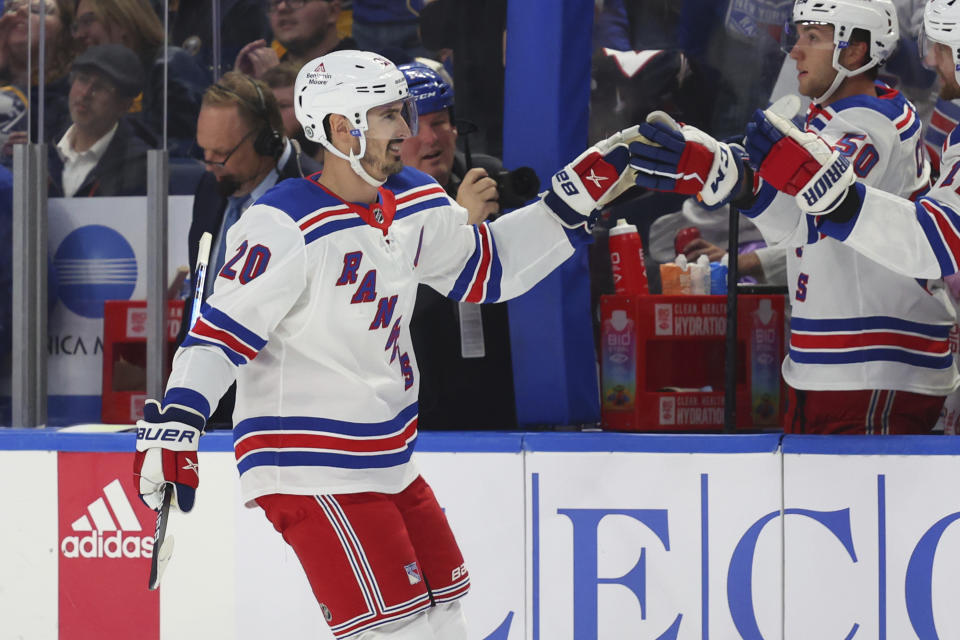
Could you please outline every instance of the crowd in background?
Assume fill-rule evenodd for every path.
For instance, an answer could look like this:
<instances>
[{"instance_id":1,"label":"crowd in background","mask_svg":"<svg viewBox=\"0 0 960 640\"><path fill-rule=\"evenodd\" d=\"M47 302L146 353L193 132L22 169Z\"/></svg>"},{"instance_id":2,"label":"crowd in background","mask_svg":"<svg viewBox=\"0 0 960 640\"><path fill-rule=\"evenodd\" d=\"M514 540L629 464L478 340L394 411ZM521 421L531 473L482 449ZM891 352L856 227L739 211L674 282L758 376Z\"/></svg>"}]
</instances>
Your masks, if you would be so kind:
<instances>
[{"instance_id":1,"label":"crowd in background","mask_svg":"<svg viewBox=\"0 0 960 640\"><path fill-rule=\"evenodd\" d=\"M460 131L450 142L462 153L466 141L475 153L501 156L504 67L508 45L507 0L222 0L219 4L219 30L214 35L211 1L199 0L0 0L0 200L0 209L9 208L9 169L15 143L45 142L49 149L49 196L143 195L146 191L146 149L166 148L171 153L173 178L188 176L170 189L191 195L203 188L203 175L214 171L197 126L210 87L232 72L228 87L239 87L237 73L263 83L283 120L274 127L284 140L295 141L306 157L322 167L323 149L306 139L293 114L293 84L301 64L331 51L351 49L373 50L399 65L420 60L456 89L456 118L449 124ZM780 31L790 16L793 0L595 0L589 142L640 121L651 111L659 108L721 139L742 131L753 110L767 105L776 92L785 56L780 46ZM902 0L902 49L881 78L905 90L923 111L932 94L935 76L917 63L915 3ZM604 227L623 217L637 225L649 247L651 221L681 211L684 197L652 191L605 214ZM0 317L0 341L9 346L9 310ZM598 293L609 293L609 284L601 276L594 285ZM266 102L250 94L255 113ZM7 306L10 286L0 281ZM0 268L7 284L11 268ZM10 229L2 225L0 239L7 237Z\"/></svg>"}]
</instances>

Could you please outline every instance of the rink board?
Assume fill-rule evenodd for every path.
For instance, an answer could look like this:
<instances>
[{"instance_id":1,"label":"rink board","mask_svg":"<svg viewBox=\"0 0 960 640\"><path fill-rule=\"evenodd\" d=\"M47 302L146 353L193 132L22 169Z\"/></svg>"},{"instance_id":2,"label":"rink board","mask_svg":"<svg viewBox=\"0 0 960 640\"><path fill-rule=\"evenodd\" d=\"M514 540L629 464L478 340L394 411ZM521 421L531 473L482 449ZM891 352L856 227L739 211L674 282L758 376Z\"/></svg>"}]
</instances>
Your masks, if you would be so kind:
<instances>
[{"instance_id":1,"label":"rink board","mask_svg":"<svg viewBox=\"0 0 960 640\"><path fill-rule=\"evenodd\" d=\"M960 508L954 496L960 477L960 441L942 437L678 436L643 434L423 433L415 457L446 511L470 570L472 590L464 602L472 640L656 639L943 638L960 637L960 611L952 604L960 551ZM229 433L206 435L200 455L201 483L196 507L190 515L172 514L169 530L177 542L159 594L146 589L154 514L138 500L130 471L132 434L69 434L53 431L2 430L0 438L0 640L172 640L176 638L239 640L281 637L293 640L331 637L294 555L258 510L242 506Z\"/></svg>"}]
</instances>

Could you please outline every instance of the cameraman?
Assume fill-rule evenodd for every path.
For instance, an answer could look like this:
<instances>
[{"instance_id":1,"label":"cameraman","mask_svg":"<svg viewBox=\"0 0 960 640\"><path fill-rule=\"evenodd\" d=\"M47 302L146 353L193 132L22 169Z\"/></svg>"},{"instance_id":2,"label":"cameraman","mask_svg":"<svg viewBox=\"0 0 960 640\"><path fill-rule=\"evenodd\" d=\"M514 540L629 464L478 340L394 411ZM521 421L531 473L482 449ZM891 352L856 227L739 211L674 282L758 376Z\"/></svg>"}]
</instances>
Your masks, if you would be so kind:
<instances>
[{"instance_id":1,"label":"cameraman","mask_svg":"<svg viewBox=\"0 0 960 640\"><path fill-rule=\"evenodd\" d=\"M507 429L516 427L516 420L506 303L476 305L450 300L427 286L420 285L410 328L420 372L419 429ZM419 134L403 141L400 153L404 163L433 176L449 195L469 211L469 224L477 224L500 210L497 183L492 177L502 174L502 164L493 157L474 155L472 159L477 166L467 171L464 155L456 150L457 131L453 124L453 88L437 73L422 63L408 63L399 67L406 77L410 93L415 98L419 120Z\"/></svg>"},{"instance_id":2,"label":"cameraman","mask_svg":"<svg viewBox=\"0 0 960 640\"><path fill-rule=\"evenodd\" d=\"M453 119L454 98L453 89L441 75L423 63L413 62L399 66L406 78L411 95L415 97L419 120L419 130L416 136L405 139L401 147L401 157L404 163L432 176L455 200L469 212L468 224L476 224L499 212L499 195L494 177L502 171L501 161L491 156L479 154L472 155L471 160L476 166L468 171L465 155L456 149L458 132Z\"/></svg>"}]
</instances>

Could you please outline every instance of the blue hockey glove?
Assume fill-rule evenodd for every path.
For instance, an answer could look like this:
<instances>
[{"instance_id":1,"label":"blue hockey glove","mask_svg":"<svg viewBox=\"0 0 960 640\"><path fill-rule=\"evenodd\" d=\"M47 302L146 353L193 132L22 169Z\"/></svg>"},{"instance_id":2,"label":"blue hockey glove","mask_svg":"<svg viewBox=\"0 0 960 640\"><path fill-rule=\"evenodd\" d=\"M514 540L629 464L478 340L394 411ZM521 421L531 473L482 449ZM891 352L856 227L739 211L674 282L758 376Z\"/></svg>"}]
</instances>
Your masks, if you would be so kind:
<instances>
[{"instance_id":1,"label":"blue hockey glove","mask_svg":"<svg viewBox=\"0 0 960 640\"><path fill-rule=\"evenodd\" d=\"M565 226L572 228L584 227L589 232L604 206L634 185L634 173L628 166L630 157L629 142L638 137L638 127L634 126L623 130L589 148L553 176L550 189L543 200Z\"/></svg>"},{"instance_id":2,"label":"blue hockey glove","mask_svg":"<svg viewBox=\"0 0 960 640\"><path fill-rule=\"evenodd\" d=\"M640 125L640 133L644 140L630 144L631 166L637 170L636 183L649 189L693 195L697 194L699 199L709 208L716 208L728 202L737 195L743 175L743 159L746 153L739 146L721 143L693 126L679 124L663 111L655 111L648 115L645 123Z\"/></svg>"},{"instance_id":3,"label":"blue hockey glove","mask_svg":"<svg viewBox=\"0 0 960 640\"><path fill-rule=\"evenodd\" d=\"M162 502L162 487L167 484L172 485L174 492L171 504L184 512L188 512L193 508L196 490L199 484L197 447L205 420L203 416L186 406L172 404L161 408L157 400L148 400L144 407L144 418L137 423L137 441L134 465L134 480L139 488L140 497L148 507L158 511Z\"/></svg>"},{"instance_id":4,"label":"blue hockey glove","mask_svg":"<svg viewBox=\"0 0 960 640\"><path fill-rule=\"evenodd\" d=\"M801 131L789 120L779 115L771 109L757 110L752 121L747 127L746 146L752 165L756 167L760 176L777 190L794 196L800 209L810 215L824 215L837 208L843 201L849 188L856 179L848 159L815 134Z\"/></svg>"}]
</instances>

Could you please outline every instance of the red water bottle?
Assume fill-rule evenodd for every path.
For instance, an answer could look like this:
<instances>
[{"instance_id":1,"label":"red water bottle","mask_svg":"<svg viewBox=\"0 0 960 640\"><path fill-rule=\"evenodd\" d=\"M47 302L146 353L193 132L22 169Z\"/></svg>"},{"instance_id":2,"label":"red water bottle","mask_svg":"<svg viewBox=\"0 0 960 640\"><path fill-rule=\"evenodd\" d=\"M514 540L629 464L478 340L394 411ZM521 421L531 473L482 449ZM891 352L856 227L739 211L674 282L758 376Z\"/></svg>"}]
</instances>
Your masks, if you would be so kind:
<instances>
[{"instance_id":1,"label":"red water bottle","mask_svg":"<svg viewBox=\"0 0 960 640\"><path fill-rule=\"evenodd\" d=\"M627 223L624 219L620 219L614 227L609 231L609 247L615 290L616 294L648 294L649 290L643 254L642 242L635 226Z\"/></svg>"}]
</instances>

